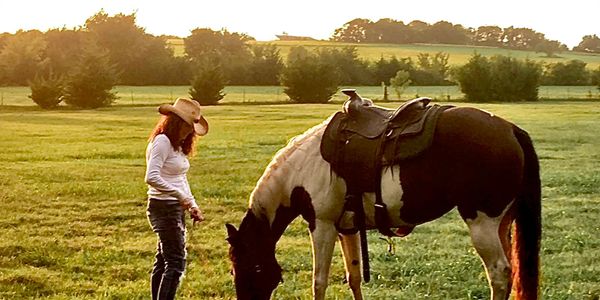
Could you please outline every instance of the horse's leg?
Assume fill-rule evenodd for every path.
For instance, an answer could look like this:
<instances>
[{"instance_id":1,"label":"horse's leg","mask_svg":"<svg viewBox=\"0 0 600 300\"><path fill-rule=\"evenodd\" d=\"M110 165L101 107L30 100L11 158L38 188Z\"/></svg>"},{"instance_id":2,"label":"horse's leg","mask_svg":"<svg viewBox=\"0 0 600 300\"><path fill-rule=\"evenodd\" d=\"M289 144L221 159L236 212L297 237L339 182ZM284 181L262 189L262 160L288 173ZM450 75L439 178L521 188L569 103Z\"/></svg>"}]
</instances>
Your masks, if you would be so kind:
<instances>
[{"instance_id":1,"label":"horse's leg","mask_svg":"<svg viewBox=\"0 0 600 300\"><path fill-rule=\"evenodd\" d=\"M325 294L328 283L328 277L334 248L337 235L337 231L332 221L316 219L315 224L315 228L311 233L311 237L313 248L313 296L315 300L321 300L325 298Z\"/></svg>"},{"instance_id":2,"label":"horse's leg","mask_svg":"<svg viewBox=\"0 0 600 300\"><path fill-rule=\"evenodd\" d=\"M349 285L353 293L354 299L363 299L361 290L361 286L360 253L360 237L358 233L354 234L346 235L339 235L340 242L344 259L344 263L346 271L346 277Z\"/></svg>"},{"instance_id":3,"label":"horse's leg","mask_svg":"<svg viewBox=\"0 0 600 300\"><path fill-rule=\"evenodd\" d=\"M511 266L509 260L510 243L509 236L511 222L510 217L506 216L506 211L499 216L492 218L483 213L478 210L476 219L464 219L469 226L472 242L482 260L486 270L489 283L491 290L491 300L507 300L511 291Z\"/></svg>"}]
</instances>

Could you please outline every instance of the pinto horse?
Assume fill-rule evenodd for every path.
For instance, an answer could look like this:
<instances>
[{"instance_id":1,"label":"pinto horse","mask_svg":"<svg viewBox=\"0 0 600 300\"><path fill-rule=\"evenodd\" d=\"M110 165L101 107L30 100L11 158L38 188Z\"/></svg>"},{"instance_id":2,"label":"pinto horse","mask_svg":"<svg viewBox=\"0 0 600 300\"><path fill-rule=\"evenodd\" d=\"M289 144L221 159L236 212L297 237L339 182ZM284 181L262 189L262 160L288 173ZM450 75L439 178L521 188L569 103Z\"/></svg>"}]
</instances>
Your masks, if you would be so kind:
<instances>
[{"instance_id":1,"label":"pinto horse","mask_svg":"<svg viewBox=\"0 0 600 300\"><path fill-rule=\"evenodd\" d=\"M382 169L381 180L381 198L386 205L391 228L409 228L439 218L455 207L468 227L472 242L484 265L493 300L507 300L514 288L516 299L537 299L539 291L539 257L541 233L541 188L538 159L529 135L517 126L501 118L479 109L464 107L455 107L443 111L439 116L431 146L421 155ZM335 241L340 239L347 280L355 299L362 299L361 284L361 251L358 234L340 234L335 224L343 213L346 182L333 172L329 163L322 156L319 146L330 118L293 139L274 156L250 196L249 207L238 230L232 224L226 224L237 299L269 299L282 278L281 269L275 257L275 246L288 224L300 215L308 223L313 249L313 299L324 299ZM374 193L366 193L364 197L364 214L367 229L375 229Z\"/></svg>"}]
</instances>

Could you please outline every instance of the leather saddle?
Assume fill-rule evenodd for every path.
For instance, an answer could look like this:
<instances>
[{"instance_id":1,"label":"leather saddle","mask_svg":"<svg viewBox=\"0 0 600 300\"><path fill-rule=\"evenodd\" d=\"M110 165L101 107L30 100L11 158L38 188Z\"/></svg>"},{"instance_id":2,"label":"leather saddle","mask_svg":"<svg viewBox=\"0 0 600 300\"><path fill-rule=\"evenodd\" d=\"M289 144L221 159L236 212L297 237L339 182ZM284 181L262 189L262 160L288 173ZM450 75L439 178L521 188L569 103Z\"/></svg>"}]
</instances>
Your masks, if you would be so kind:
<instances>
[{"instance_id":1,"label":"leather saddle","mask_svg":"<svg viewBox=\"0 0 600 300\"><path fill-rule=\"evenodd\" d=\"M404 160L416 157L428 149L432 142L438 117L442 111L452 106L429 105L431 98L419 98L406 102L396 109L389 109L374 105L372 101L360 97L353 89L341 91L350 97L344 104L341 112L337 112L330 121L325 131L321 142L320 149L323 158L330 163L333 171L345 180L347 188L346 199L362 199L362 194L367 192L376 193L376 217L377 226L381 233L389 236L393 235L389 229L387 213L381 197L381 174L384 167L394 165ZM349 206L355 207L356 203Z\"/></svg>"}]
</instances>

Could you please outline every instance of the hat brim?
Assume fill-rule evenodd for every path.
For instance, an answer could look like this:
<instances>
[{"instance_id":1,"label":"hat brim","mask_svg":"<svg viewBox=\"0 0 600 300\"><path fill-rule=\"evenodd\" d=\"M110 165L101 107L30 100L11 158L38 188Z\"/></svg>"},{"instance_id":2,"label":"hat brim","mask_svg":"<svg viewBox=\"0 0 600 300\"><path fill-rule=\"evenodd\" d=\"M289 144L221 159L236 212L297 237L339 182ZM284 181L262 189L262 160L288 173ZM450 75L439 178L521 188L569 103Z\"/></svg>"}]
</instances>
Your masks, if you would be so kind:
<instances>
[{"instance_id":1,"label":"hat brim","mask_svg":"<svg viewBox=\"0 0 600 300\"><path fill-rule=\"evenodd\" d=\"M159 106L158 110L160 114L167 115L170 113L174 113L177 115L187 123L193 126L195 134L202 136L208 134L209 125L205 118L201 115L199 120L195 123L193 120L189 120L186 114L176 107L170 104L163 104Z\"/></svg>"}]
</instances>

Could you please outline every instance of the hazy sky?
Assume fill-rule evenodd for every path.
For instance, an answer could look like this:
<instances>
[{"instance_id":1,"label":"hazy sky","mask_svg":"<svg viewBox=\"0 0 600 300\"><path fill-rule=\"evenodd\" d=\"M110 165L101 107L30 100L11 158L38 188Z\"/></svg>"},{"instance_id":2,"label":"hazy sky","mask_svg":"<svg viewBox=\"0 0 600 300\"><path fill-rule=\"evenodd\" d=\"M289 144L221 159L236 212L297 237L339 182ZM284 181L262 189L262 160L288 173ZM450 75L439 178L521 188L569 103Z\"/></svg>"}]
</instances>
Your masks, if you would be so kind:
<instances>
[{"instance_id":1,"label":"hazy sky","mask_svg":"<svg viewBox=\"0 0 600 300\"><path fill-rule=\"evenodd\" d=\"M418 19L431 24L443 20L469 27L488 25L527 27L545 34L548 39L558 40L572 47L578 44L584 35L595 34L600 35L600 0L571 0L567 1L509 0L498 1L484 0L415 0L409 1L395 0L298 0L292 1L278 0L218 0L214 1L194 0L103 0L0 0L0 32L14 32L19 29L46 29L65 26L69 28L83 25L86 19L103 8L108 14L137 12L138 24L154 35L169 34L185 37L189 35L191 30L198 27L207 27L217 30L226 27L229 31L246 33L258 40L271 40L284 31L291 35L309 36L320 39L329 38L335 29L354 18L366 18L376 21L381 18L390 18L407 22Z\"/></svg>"}]
</instances>

